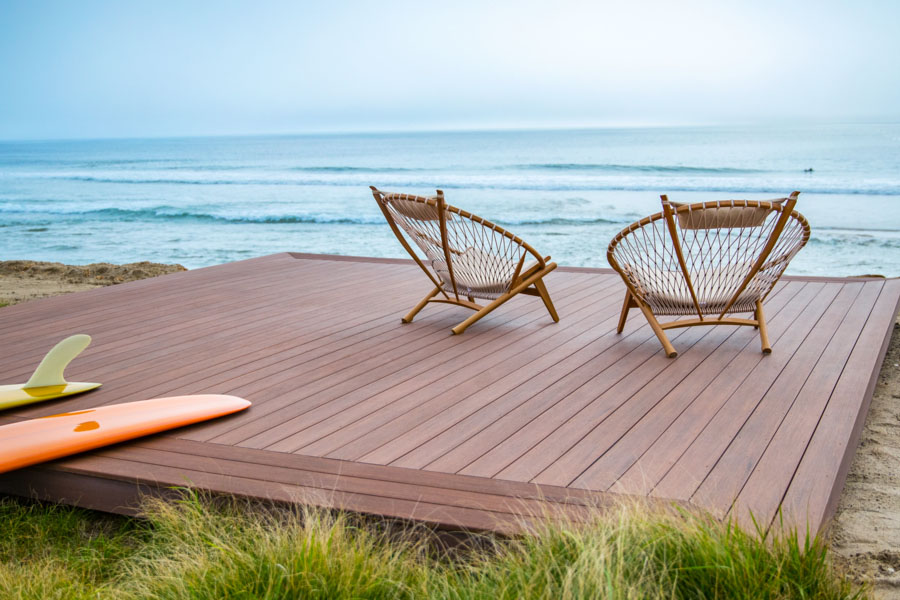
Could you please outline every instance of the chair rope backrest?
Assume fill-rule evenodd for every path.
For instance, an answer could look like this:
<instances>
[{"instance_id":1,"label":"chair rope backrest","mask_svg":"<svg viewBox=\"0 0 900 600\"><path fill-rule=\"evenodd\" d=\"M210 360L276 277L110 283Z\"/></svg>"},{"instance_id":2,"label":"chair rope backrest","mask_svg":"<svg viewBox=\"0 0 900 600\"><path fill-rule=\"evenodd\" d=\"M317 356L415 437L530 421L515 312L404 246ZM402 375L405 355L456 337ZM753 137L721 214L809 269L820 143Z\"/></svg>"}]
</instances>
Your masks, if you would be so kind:
<instances>
[{"instance_id":1,"label":"chair rope backrest","mask_svg":"<svg viewBox=\"0 0 900 600\"><path fill-rule=\"evenodd\" d=\"M401 244L443 293L453 294L458 301L460 296L494 299L506 293L520 276L530 268L525 265L526 258L531 255L542 269L545 265L544 258L521 239L489 221L445 203L442 191L438 189L435 197L429 198L407 194L382 192L372 187L374 197ZM418 256L406 238L419 248L424 257Z\"/></svg>"},{"instance_id":2,"label":"chair rope backrest","mask_svg":"<svg viewBox=\"0 0 900 600\"><path fill-rule=\"evenodd\" d=\"M789 198L770 201L728 200L681 205L669 202L663 195L663 211L631 225L614 238L608 250L608 261L624 278L631 292L657 314L680 315L696 314L702 319L710 317L721 318L728 312L753 312L757 301L762 301L771 291L790 261L809 239L809 226L805 218L794 210L798 191Z\"/></svg>"}]
</instances>

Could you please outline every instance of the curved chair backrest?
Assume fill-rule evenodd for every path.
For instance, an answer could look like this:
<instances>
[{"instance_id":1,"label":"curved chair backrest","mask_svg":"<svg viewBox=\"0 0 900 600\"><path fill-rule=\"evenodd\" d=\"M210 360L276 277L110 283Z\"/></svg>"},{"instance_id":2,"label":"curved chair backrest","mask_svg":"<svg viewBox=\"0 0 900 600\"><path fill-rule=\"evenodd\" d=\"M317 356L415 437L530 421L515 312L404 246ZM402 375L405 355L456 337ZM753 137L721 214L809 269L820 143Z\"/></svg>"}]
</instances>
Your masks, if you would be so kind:
<instances>
[{"instance_id":1,"label":"curved chair backrest","mask_svg":"<svg viewBox=\"0 0 900 600\"><path fill-rule=\"evenodd\" d=\"M810 229L807 220L794 209L799 191L789 197L770 201L736 200L705 202L685 205L672 203L662 195L663 211L645 218L624 229L610 243L607 255L610 265L621 274L632 294L657 315L697 315L702 319L713 314L721 319L726 313L754 311L757 300L762 301L771 291L790 261L809 239Z\"/></svg>"},{"instance_id":2,"label":"curved chair backrest","mask_svg":"<svg viewBox=\"0 0 900 600\"><path fill-rule=\"evenodd\" d=\"M520 275L532 267L525 262L530 255L541 269L546 266L545 261L532 247L516 236L487 220L445 203L442 190L437 190L436 196L430 198L400 193L386 193L370 186L378 204L399 241L439 289L456 296L495 299L507 292ZM419 256L404 237L401 229L425 256Z\"/></svg>"}]
</instances>

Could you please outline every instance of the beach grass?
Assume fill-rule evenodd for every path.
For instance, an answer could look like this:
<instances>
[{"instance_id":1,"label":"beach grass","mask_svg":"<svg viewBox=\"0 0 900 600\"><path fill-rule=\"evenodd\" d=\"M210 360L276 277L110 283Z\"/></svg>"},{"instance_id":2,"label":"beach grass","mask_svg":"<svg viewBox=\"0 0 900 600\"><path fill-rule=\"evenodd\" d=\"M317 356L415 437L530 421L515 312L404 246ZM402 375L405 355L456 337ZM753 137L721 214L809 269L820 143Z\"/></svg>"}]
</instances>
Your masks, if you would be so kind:
<instances>
[{"instance_id":1,"label":"beach grass","mask_svg":"<svg viewBox=\"0 0 900 600\"><path fill-rule=\"evenodd\" d=\"M548 521L531 534L505 538L489 535L469 535L461 544L449 545L427 527L314 509L268 509L235 500L211 502L186 491L179 501L147 500L143 520L109 516L78 509L7 499L0 500L4 535L0 541L0 596L7 598L124 598L205 599L210 598L371 598L509 599L526 598L568 599L583 598L796 598L835 599L864 598L867 594L832 569L825 544L818 538L800 543L795 536L765 539L706 517L672 511L648 511L646 507L625 505L599 513L588 526Z\"/></svg>"},{"instance_id":2,"label":"beach grass","mask_svg":"<svg viewBox=\"0 0 900 600\"><path fill-rule=\"evenodd\" d=\"M117 580L122 566L140 549L153 541L147 523L136 520L63 506L2 498L0 505L0 597L9 598L81 599L107 597L97 592Z\"/></svg>"}]
</instances>

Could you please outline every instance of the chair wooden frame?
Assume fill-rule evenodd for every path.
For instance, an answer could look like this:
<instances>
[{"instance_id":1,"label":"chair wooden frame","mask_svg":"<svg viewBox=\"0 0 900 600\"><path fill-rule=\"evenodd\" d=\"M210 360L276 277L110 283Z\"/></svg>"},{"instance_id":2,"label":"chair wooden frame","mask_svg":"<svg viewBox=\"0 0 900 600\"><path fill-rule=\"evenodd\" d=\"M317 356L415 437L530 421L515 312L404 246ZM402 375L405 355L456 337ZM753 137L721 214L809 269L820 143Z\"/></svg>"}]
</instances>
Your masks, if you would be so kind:
<instances>
[{"instance_id":1,"label":"chair wooden frame","mask_svg":"<svg viewBox=\"0 0 900 600\"><path fill-rule=\"evenodd\" d=\"M524 241L494 223L445 203L443 191L437 190L435 197L429 198L407 194L385 193L370 185L374 197L397 239L435 286L401 321L408 324L430 302L448 303L474 310L474 314L451 329L457 335L519 293L540 297L554 322L560 320L543 280L557 265L541 255ZM480 261L479 267L491 272L484 274L462 260L475 251L477 258L468 263ZM411 245L406 236L426 255L423 260ZM491 301L483 305L474 301L476 297ZM535 260L526 266L529 255ZM490 284L478 285L488 280Z\"/></svg>"},{"instance_id":2,"label":"chair wooden frame","mask_svg":"<svg viewBox=\"0 0 900 600\"><path fill-rule=\"evenodd\" d=\"M727 325L750 326L758 329L763 353L770 354L771 350L763 308L763 302L782 275L791 259L809 241L810 229L807 220L794 209L800 192L793 192L789 197L772 201L734 200L677 205L661 195L663 211L646 217L624 229L610 243L607 254L608 263L624 280L627 290L617 329L617 333L622 333L630 308L639 308L660 341L668 357L673 358L678 354L664 333L667 329L708 325ZM697 318L663 322L657 320L660 314L689 316L695 314ZM727 315L742 312L752 313L752 318L741 318Z\"/></svg>"}]
</instances>

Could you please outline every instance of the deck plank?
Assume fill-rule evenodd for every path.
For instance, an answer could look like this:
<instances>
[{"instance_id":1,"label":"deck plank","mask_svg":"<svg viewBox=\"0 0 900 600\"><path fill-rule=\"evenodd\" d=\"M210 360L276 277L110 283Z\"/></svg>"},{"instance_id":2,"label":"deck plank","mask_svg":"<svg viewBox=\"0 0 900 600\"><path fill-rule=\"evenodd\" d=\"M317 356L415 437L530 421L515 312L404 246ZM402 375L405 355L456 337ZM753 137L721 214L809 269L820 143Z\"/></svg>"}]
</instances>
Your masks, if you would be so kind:
<instances>
[{"instance_id":1,"label":"deck plank","mask_svg":"<svg viewBox=\"0 0 900 600\"><path fill-rule=\"evenodd\" d=\"M442 403L433 399L440 397L450 402L473 393L517 367L536 369L535 361L549 354L557 355L562 351L557 349L572 340L571 327L584 327L584 321L597 311L598 294L594 293L595 288L584 288L584 293L580 292L578 303L567 307L565 322L529 333L532 345L524 351L514 343L519 338L510 336L504 338L497 349L481 347L480 352L472 352L456 364L449 365L441 378L412 392L396 388L374 395L323 420L307 424L292 437L293 451L297 453L346 459L345 452L355 455L362 453L374 442L362 443L359 438L374 431L384 431L393 440L400 435L399 420L411 410L428 406L435 408ZM420 412L414 420L418 421L424 413Z\"/></svg>"},{"instance_id":2,"label":"deck plank","mask_svg":"<svg viewBox=\"0 0 900 600\"><path fill-rule=\"evenodd\" d=\"M620 417L608 424L609 438L615 441L572 485L607 490L619 482L620 478L640 460L643 455L695 400L702 402L703 395L712 393L710 386L717 379L723 383L743 368L742 364L733 362L745 352L747 357L758 356L757 345L759 341L755 331L739 327L732 335L668 393L656 399L647 398L647 406L626 404ZM784 328L781 323L790 321L798 303L794 300L806 283L793 282L779 287L767 305L770 316L770 341L776 344ZM644 487L646 479L642 476L635 492L644 494L650 491ZM621 486L628 486L627 480L618 484L617 491L624 492Z\"/></svg>"},{"instance_id":3,"label":"deck plank","mask_svg":"<svg viewBox=\"0 0 900 600\"><path fill-rule=\"evenodd\" d=\"M649 494L658 481L663 477L727 399L747 378L763 357L751 343L740 349L736 357L729 354L727 363L712 362L704 364L704 369L718 371L712 382L703 377L704 386L698 386L696 395L682 395L650 411L647 418L627 435L619 447L621 451L610 459L616 461L616 469L609 473L614 476L599 484L621 493ZM776 316L775 320L793 322L807 304L824 288L824 284L795 282L803 287L791 303ZM770 333L771 342L777 344L787 327L776 326Z\"/></svg>"},{"instance_id":4,"label":"deck plank","mask_svg":"<svg viewBox=\"0 0 900 600\"><path fill-rule=\"evenodd\" d=\"M753 410L702 483L694 493L694 497L721 517L725 515L772 438L785 415L807 384L819 384L822 380L812 377L817 366L827 364L822 360L823 354L849 311L856 305L858 310L868 312L870 305L856 301L864 283L845 285L798 350L791 356L784 369ZM784 466L789 469L790 465L785 462Z\"/></svg>"},{"instance_id":5,"label":"deck plank","mask_svg":"<svg viewBox=\"0 0 900 600\"><path fill-rule=\"evenodd\" d=\"M883 287L880 282L869 282L864 285L852 308L848 311L800 393L792 404L764 452L748 477L730 510L742 524L750 525L753 515L769 515L774 514L785 493L829 399L865 324Z\"/></svg>"},{"instance_id":6,"label":"deck plank","mask_svg":"<svg viewBox=\"0 0 900 600\"><path fill-rule=\"evenodd\" d=\"M601 421L569 452L579 457L578 466L570 469L569 474L579 472L570 485L592 489L609 489L607 466L600 464L600 459L643 417L656 406L669 411L672 420L672 411L677 410L677 402L672 402L670 395L690 382L694 382L699 388L712 379L717 371L710 367L710 359L720 356L727 359L729 349L742 348L759 340L753 329L720 327L716 333L721 341L719 345L707 344L684 354L685 360L669 365L663 373L641 389L632 397L620 403L609 416ZM780 288L766 304L769 319L777 330L783 319L776 318L793 297L792 291Z\"/></svg>"},{"instance_id":7,"label":"deck plank","mask_svg":"<svg viewBox=\"0 0 900 600\"><path fill-rule=\"evenodd\" d=\"M825 287L804 309L778 343L779 353L763 357L754 367L738 388L727 397L715 400L721 407L706 420L702 429L651 492L654 496L677 499L689 499L744 422L747 416L782 372L787 361L796 351L827 309L842 286L836 287ZM807 374L802 372L801 377L805 380Z\"/></svg>"},{"instance_id":8,"label":"deck plank","mask_svg":"<svg viewBox=\"0 0 900 600\"><path fill-rule=\"evenodd\" d=\"M900 280L785 277L766 304L774 353L764 358L755 332L748 328L710 327L671 330L680 357L668 360L640 312L633 311L621 336L614 332L625 287L610 269L559 268L546 279L562 321L554 325L537 297L517 297L459 337L449 332L469 311L446 305L430 305L409 325L398 321L429 287L411 261L285 253L22 304L0 310L0 347L16 349L0 355L0 381L24 381L49 347L70 333L90 333L95 341L67 370L68 379L104 382L101 389L68 399L23 407L0 415L0 423L144 398L195 393L232 393L254 402L244 413L0 476L0 490L133 515L142 494L171 495L171 486L186 486L284 503L307 503L454 527L512 532L528 527L533 514L559 514L576 519L629 495L699 507L746 522L749 511L770 523L783 502L794 523L825 527L843 485L900 300Z\"/></svg>"},{"instance_id":9,"label":"deck plank","mask_svg":"<svg viewBox=\"0 0 900 600\"><path fill-rule=\"evenodd\" d=\"M521 334L521 328L531 325L542 327L555 327L542 303L532 298L525 302L524 309L516 311L512 307L479 326L480 335L471 337L461 342L449 333L450 326L458 321L460 312L454 311L451 321L436 328L419 327L410 330L425 332L413 342L397 341L398 336L386 339L371 347L361 347L351 366L329 365L318 369L316 381L303 384L301 396L288 395L283 392L297 387L297 382L291 378L282 385L270 385L271 382L263 382L266 387L262 391L272 397L264 402L257 414L261 416L243 428L211 440L222 443L231 443L260 448L276 443L296 429L305 412L340 397L341 401L348 404L362 399L373 393L383 391L416 377L423 381L441 377L442 372L438 367L472 351L477 347L493 343L507 335Z\"/></svg>"},{"instance_id":10,"label":"deck plank","mask_svg":"<svg viewBox=\"0 0 900 600\"><path fill-rule=\"evenodd\" d=\"M323 451L311 449L307 446L326 434L337 433L341 444L346 440L344 427L353 421L357 414L379 408L394 399L412 396L418 392L439 391L450 388L466 380L470 374L497 361L512 357L516 351L516 342L531 333L536 341L558 334L564 334L568 325L549 324L535 331L523 329L490 339L482 336L483 343L477 346L471 346L456 359L446 359L441 352L425 360L435 360L433 364L443 366L440 370L433 368L431 373L405 379L381 392L367 396L358 402L344 398L321 405L299 416L303 423L299 426L293 426L291 435L270 446L271 450L292 452L299 451L304 454L322 455ZM589 289L569 295L560 307L568 315L573 315L576 320L579 313L591 301ZM530 317L541 318L541 310L528 312Z\"/></svg>"},{"instance_id":11,"label":"deck plank","mask_svg":"<svg viewBox=\"0 0 900 600\"><path fill-rule=\"evenodd\" d=\"M895 279L886 282L833 391L814 434L803 456L782 502L786 523L804 527L807 523L814 532L833 515L860 437L879 372L879 368L872 369L872 364L880 365L887 349L900 302L900 280Z\"/></svg>"},{"instance_id":12,"label":"deck plank","mask_svg":"<svg viewBox=\"0 0 900 600\"><path fill-rule=\"evenodd\" d=\"M175 343L184 338L196 340L199 335L207 335L236 320L248 327L254 324L255 315L283 318L283 314L264 302L273 292L284 293L284 287L272 284L271 288L254 285L252 290L235 292L237 297L224 302L219 291L199 286L191 286L182 291L183 297L173 303L180 311L173 311L172 301L154 296L152 304L156 308L152 310L142 310L138 323L126 317L134 315L131 310L124 312L119 319L112 313L104 313L102 321L91 325L92 329L102 326L100 340L95 340L95 344L103 344L106 351L115 351L117 357L143 345L144 351L148 341L164 337L168 343ZM67 313L64 318L57 318L55 322L77 332L83 325L75 319L81 315ZM86 351L82 364L94 367L104 359L109 365L109 355ZM25 355L21 360L26 369L32 367L37 355ZM190 320L192 327L186 332L183 325L186 320ZM318 294L314 291L308 294L308 298L316 298ZM229 334L237 335L241 332L229 330ZM110 301L122 301L115 295ZM39 347L39 352L45 352L47 348ZM8 366L13 369L16 364L12 363ZM307 298L297 297L301 302ZM110 292L119 290L110 287Z\"/></svg>"},{"instance_id":13,"label":"deck plank","mask_svg":"<svg viewBox=\"0 0 900 600\"><path fill-rule=\"evenodd\" d=\"M438 452L447 450L490 423L490 416L480 413L493 403L513 392L536 391L560 376L554 372L566 370L560 363L580 355L592 355L591 348L597 338L602 336L608 328L609 322L618 311L616 307L605 307L598 313L596 308L585 318L574 323L578 331L566 329L563 336L554 335L548 340L535 340L535 344L517 351L514 356L469 377L461 384L438 395L429 402L416 405L388 426L380 428L329 455L336 458L358 459L365 455L368 461L386 463L417 448L416 452L424 461L427 449L421 446L427 442L434 445ZM377 459L376 451L383 453L384 459ZM442 438L450 438L443 444Z\"/></svg>"}]
</instances>

